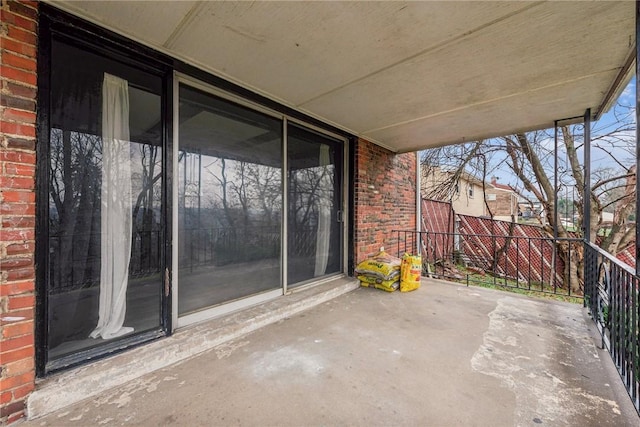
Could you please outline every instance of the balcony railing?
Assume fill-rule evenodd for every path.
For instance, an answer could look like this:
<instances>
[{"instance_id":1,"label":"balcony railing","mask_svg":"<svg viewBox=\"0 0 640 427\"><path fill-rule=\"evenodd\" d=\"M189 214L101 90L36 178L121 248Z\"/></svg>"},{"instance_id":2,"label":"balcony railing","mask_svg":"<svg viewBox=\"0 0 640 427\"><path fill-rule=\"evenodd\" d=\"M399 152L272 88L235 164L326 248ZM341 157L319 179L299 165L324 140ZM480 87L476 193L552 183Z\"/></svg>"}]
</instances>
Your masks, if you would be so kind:
<instances>
[{"instance_id":1,"label":"balcony railing","mask_svg":"<svg viewBox=\"0 0 640 427\"><path fill-rule=\"evenodd\" d=\"M602 338L602 348L609 352L625 386L636 408L640 413L640 314L639 293L640 279L631 268L592 243L585 243L584 255L585 263L585 304L588 308Z\"/></svg>"},{"instance_id":2,"label":"balcony railing","mask_svg":"<svg viewBox=\"0 0 640 427\"><path fill-rule=\"evenodd\" d=\"M49 277L48 290L53 294L63 293L85 288L99 286L101 266L100 247L101 232L90 233L51 233L49 240ZM156 230L134 229L131 238L131 255L129 267L129 279L142 278L160 274L162 262L162 230Z\"/></svg>"},{"instance_id":3,"label":"balcony railing","mask_svg":"<svg viewBox=\"0 0 640 427\"><path fill-rule=\"evenodd\" d=\"M200 266L220 266L242 262L250 262L268 258L278 258L280 253L280 238L281 232L279 226L250 226L246 227L200 228L187 228L179 229L180 243L179 242L180 268L192 268Z\"/></svg>"},{"instance_id":4,"label":"balcony railing","mask_svg":"<svg viewBox=\"0 0 640 427\"><path fill-rule=\"evenodd\" d=\"M395 230L396 253L399 257L406 252L416 253L419 245L423 264L423 274L433 277L457 281L469 284L488 284L527 291L582 298L583 292L581 276L582 272L579 256L582 250L583 240L570 238L553 240L553 238L476 234Z\"/></svg>"}]
</instances>

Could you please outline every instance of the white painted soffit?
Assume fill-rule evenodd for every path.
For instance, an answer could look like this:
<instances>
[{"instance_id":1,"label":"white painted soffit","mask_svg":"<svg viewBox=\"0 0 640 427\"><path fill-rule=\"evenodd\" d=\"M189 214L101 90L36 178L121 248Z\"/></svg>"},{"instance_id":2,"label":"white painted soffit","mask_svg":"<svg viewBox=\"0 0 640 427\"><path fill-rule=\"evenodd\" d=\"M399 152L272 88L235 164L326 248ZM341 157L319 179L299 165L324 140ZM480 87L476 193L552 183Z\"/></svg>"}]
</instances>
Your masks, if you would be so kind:
<instances>
[{"instance_id":1,"label":"white painted soffit","mask_svg":"<svg viewBox=\"0 0 640 427\"><path fill-rule=\"evenodd\" d=\"M609 105L629 79L635 45L635 2L277 2L155 2L149 1L107 2L51 1L56 6L129 37L392 150L402 152L553 126L554 120L583 115L588 107L597 116Z\"/></svg>"}]
</instances>

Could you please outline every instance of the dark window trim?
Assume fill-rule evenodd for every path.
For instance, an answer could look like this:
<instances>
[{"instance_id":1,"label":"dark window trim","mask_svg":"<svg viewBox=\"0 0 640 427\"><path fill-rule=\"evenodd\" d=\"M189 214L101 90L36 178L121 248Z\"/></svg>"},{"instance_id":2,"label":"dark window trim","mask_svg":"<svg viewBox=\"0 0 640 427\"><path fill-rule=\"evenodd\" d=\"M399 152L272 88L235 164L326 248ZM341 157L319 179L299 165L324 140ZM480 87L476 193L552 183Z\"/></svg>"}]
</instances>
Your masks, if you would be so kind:
<instances>
[{"instance_id":1,"label":"dark window trim","mask_svg":"<svg viewBox=\"0 0 640 427\"><path fill-rule=\"evenodd\" d=\"M36 236L35 259L36 318L35 327L35 349L36 375L40 377L44 376L48 350L48 299L47 284L49 237L49 206L48 202L49 192L49 169L47 160L49 155L49 116L50 112L51 36L49 25L45 25L41 15L38 31L37 87L36 170Z\"/></svg>"},{"instance_id":2,"label":"dark window trim","mask_svg":"<svg viewBox=\"0 0 640 427\"><path fill-rule=\"evenodd\" d=\"M172 61L169 57L130 40L116 33L84 20L47 4L40 4L40 11L41 24L45 23L49 30L49 38L53 33L58 38L75 46L85 48L90 47L92 52L122 60L146 71L157 72L172 66Z\"/></svg>"},{"instance_id":3,"label":"dark window trim","mask_svg":"<svg viewBox=\"0 0 640 427\"><path fill-rule=\"evenodd\" d=\"M50 362L48 358L48 279L49 261L48 257L49 239L49 165L51 93L51 46L54 39L139 69L162 79L161 106L161 114L164 121L162 133L163 163L163 216L161 220L163 236L161 259L162 271L171 267L171 224L167 222L171 217L171 183L170 174L172 150L173 68L155 60L144 52L139 52L134 56L135 51L127 47L118 46L104 36L80 29L84 23L47 5L42 5L39 22L37 110L36 211L36 321L35 330L36 376L43 377L57 371L100 359L141 344L171 334L171 295L163 291L160 306L160 322L155 329L66 356ZM150 62L140 62L141 57L147 58Z\"/></svg>"},{"instance_id":4,"label":"dark window trim","mask_svg":"<svg viewBox=\"0 0 640 427\"><path fill-rule=\"evenodd\" d=\"M82 350L51 362L46 365L46 375L48 375L74 367L84 364L88 362L92 362L144 344L159 338L162 338L166 336L165 332L160 330L152 330L143 332L127 338L107 343L97 348L93 348Z\"/></svg>"},{"instance_id":5,"label":"dark window trim","mask_svg":"<svg viewBox=\"0 0 640 427\"><path fill-rule=\"evenodd\" d=\"M348 176L344 178L348 180L347 194L348 192L348 215L347 246L347 269L346 271L349 276L354 276L354 272L357 260L355 260L355 245L356 241L355 232L356 217L355 206L355 198L356 172L357 165L356 158L356 145L358 144L358 140L355 136L348 139Z\"/></svg>"}]
</instances>

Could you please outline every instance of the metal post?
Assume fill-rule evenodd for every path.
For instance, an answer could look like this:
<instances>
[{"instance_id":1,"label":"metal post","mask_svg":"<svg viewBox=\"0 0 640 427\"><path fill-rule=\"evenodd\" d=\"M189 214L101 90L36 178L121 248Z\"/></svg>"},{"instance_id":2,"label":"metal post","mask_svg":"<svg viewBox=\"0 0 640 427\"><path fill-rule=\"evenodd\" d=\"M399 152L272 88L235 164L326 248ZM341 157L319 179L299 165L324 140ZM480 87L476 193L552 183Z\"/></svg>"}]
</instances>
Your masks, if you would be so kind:
<instances>
[{"instance_id":1,"label":"metal post","mask_svg":"<svg viewBox=\"0 0 640 427\"><path fill-rule=\"evenodd\" d=\"M591 206L591 128L591 109L589 108L585 111L584 118L584 177L583 200L583 237L586 242L590 242L591 240L590 220Z\"/></svg>"},{"instance_id":2,"label":"metal post","mask_svg":"<svg viewBox=\"0 0 640 427\"><path fill-rule=\"evenodd\" d=\"M636 1L636 29L635 33L636 45L636 126L636 206L635 214L636 232L635 240L636 245L636 275L640 275L640 264L637 259L640 259L640 228L638 225L640 213L640 193L639 195L640 184L638 181L638 177L640 174L640 130L639 123L640 125L640 87L638 84L638 76L640 72L640 2Z\"/></svg>"},{"instance_id":3,"label":"metal post","mask_svg":"<svg viewBox=\"0 0 640 427\"><path fill-rule=\"evenodd\" d=\"M640 276L640 263L638 260L640 257L640 228L639 224L640 208L640 182L638 178L640 175L640 129L638 126L640 123L640 88L638 85L638 77L640 73L640 1L636 1L636 32L635 36L636 42L636 141L636 166L635 170L636 176L636 207L635 214L636 234L635 238L636 256L636 276ZM635 378L632 378L632 384L636 385L630 394L635 404L637 410L640 412L640 399L638 395L640 391L637 385L640 380L636 364L638 360L640 351L640 346L638 334L632 334L633 340L632 344L633 346L632 356ZM632 325L639 325L638 313L640 309L638 305L638 287L636 280L636 284L630 286L632 294ZM630 278L632 284L634 279Z\"/></svg>"},{"instance_id":4,"label":"metal post","mask_svg":"<svg viewBox=\"0 0 640 427\"><path fill-rule=\"evenodd\" d=\"M558 235L558 123L557 119L554 123L554 200L554 222L553 226L554 238L554 245L557 241Z\"/></svg>"},{"instance_id":5,"label":"metal post","mask_svg":"<svg viewBox=\"0 0 640 427\"><path fill-rule=\"evenodd\" d=\"M288 152L288 119L285 117L282 124L282 164L281 179L282 205L280 234L281 246L281 282L284 295L288 294L288 232L288 223L289 183L288 179L289 175Z\"/></svg>"},{"instance_id":6,"label":"metal post","mask_svg":"<svg viewBox=\"0 0 640 427\"><path fill-rule=\"evenodd\" d=\"M552 246L553 250L552 257L552 266L551 283L554 289L554 294L556 287L556 260L558 249L558 172L558 123L557 119L554 123L554 187L553 189L554 193L553 197L554 203L554 209L553 216L554 220L553 229L553 241ZM568 287L570 288L570 283Z\"/></svg>"}]
</instances>

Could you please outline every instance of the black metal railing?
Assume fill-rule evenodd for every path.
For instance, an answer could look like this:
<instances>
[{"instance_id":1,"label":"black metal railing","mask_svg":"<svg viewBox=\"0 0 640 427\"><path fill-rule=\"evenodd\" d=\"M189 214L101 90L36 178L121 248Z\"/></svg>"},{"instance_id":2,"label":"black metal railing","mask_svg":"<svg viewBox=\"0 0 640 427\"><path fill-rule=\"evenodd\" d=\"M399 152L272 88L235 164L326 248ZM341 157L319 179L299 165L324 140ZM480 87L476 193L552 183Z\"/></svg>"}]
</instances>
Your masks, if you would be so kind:
<instances>
[{"instance_id":1,"label":"black metal railing","mask_svg":"<svg viewBox=\"0 0 640 427\"><path fill-rule=\"evenodd\" d=\"M489 285L520 289L527 291L581 298L583 294L582 266L579 255L582 250L583 240L576 238L555 239L551 238L481 234L472 234L401 230L394 230L394 240L398 257L406 252L417 253L419 248L423 264L423 275L477 285Z\"/></svg>"},{"instance_id":2,"label":"black metal railing","mask_svg":"<svg viewBox=\"0 0 640 427\"><path fill-rule=\"evenodd\" d=\"M631 268L592 243L585 243L584 255L585 269L585 296L584 303L588 308L602 338L602 348L609 352L636 409L640 414L640 314L639 293L640 279Z\"/></svg>"},{"instance_id":3,"label":"black metal railing","mask_svg":"<svg viewBox=\"0 0 640 427\"><path fill-rule=\"evenodd\" d=\"M180 268L192 268L200 266L220 266L242 262L249 262L271 258L276 258L280 256L280 240L281 232L279 226L250 226L246 227L202 228L179 229L180 241L179 245L180 261Z\"/></svg>"},{"instance_id":4,"label":"black metal railing","mask_svg":"<svg viewBox=\"0 0 640 427\"><path fill-rule=\"evenodd\" d=\"M96 232L92 233L65 233L51 234L49 238L49 293L62 293L70 291L99 285L101 264L100 249L101 233ZM158 274L161 268L162 230L146 230L133 229L131 239L131 255L129 267L129 279L140 278Z\"/></svg>"}]
</instances>

